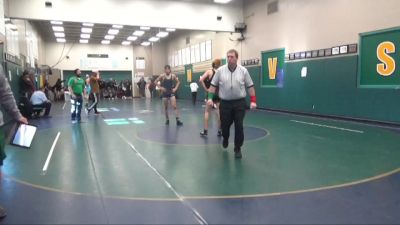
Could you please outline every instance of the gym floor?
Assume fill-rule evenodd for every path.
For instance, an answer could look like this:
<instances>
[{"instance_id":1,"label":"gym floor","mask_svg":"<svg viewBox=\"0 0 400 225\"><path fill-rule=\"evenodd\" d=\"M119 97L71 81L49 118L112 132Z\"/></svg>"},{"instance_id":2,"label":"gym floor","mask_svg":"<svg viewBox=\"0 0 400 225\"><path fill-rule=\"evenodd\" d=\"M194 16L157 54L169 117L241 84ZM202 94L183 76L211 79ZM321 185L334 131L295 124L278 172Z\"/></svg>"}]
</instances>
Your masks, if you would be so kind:
<instances>
[{"instance_id":1,"label":"gym floor","mask_svg":"<svg viewBox=\"0 0 400 225\"><path fill-rule=\"evenodd\" d=\"M208 138L199 137L203 124L204 109L200 101L195 107L188 101L178 101L183 127L176 127L173 111L170 111L171 123L166 127L160 100L129 100L101 101L99 105L102 114L98 116L82 112L82 124L71 124L69 113L69 104L58 103L53 105L52 118L30 121L39 128L31 149L25 149L13 146L6 146L8 156L2 169L0 204L7 208L8 216L0 223L99 224L122 224L126 223L169 224L256 224L395 224L400 222L400 130L353 122L270 112L261 110L248 111L245 120L245 140L242 159L234 159L232 130L229 149L223 149L220 145L222 141L218 136L214 114L211 118Z\"/></svg>"}]
</instances>

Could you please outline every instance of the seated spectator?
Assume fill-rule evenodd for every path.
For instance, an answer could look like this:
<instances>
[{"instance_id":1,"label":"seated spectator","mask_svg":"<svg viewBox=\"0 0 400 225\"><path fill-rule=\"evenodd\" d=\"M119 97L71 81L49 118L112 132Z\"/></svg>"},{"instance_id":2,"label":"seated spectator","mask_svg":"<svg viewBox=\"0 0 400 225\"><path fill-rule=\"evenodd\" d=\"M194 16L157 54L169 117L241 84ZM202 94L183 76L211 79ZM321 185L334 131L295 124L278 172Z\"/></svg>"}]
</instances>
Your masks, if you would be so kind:
<instances>
[{"instance_id":1,"label":"seated spectator","mask_svg":"<svg viewBox=\"0 0 400 225\"><path fill-rule=\"evenodd\" d=\"M21 94L29 99L35 90L34 77L34 71L32 70L25 70L22 75L20 79L20 88Z\"/></svg>"},{"instance_id":2,"label":"seated spectator","mask_svg":"<svg viewBox=\"0 0 400 225\"><path fill-rule=\"evenodd\" d=\"M30 101L32 105L33 108L38 108L40 107L45 109L45 112L44 117L49 117L49 115L52 103L51 105L51 103L47 98L44 92L44 87L41 88L41 89L34 92L31 97Z\"/></svg>"}]
</instances>

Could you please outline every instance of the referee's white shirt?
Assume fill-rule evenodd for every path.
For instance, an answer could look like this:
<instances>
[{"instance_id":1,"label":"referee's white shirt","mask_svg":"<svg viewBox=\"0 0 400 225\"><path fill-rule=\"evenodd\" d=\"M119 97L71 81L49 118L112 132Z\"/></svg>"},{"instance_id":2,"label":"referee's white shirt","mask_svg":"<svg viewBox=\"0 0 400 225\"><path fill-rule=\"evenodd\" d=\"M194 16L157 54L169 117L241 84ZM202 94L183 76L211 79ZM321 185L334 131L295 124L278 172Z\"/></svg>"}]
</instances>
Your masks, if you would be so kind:
<instances>
[{"instance_id":1,"label":"referee's white shirt","mask_svg":"<svg viewBox=\"0 0 400 225\"><path fill-rule=\"evenodd\" d=\"M234 100L241 99L246 97L246 89L254 86L254 84L247 69L241 65L237 65L236 69L232 73L229 69L227 64L219 68L213 78L211 84L212 85L219 88L218 95L223 100Z\"/></svg>"}]
</instances>

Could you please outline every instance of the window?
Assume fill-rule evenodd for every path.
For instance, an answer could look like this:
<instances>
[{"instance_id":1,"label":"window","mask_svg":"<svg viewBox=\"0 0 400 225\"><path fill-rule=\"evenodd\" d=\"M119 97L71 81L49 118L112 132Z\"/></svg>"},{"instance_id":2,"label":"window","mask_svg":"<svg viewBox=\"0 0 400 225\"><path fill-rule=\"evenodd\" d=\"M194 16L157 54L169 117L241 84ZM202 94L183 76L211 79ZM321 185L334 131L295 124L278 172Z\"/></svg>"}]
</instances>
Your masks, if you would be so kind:
<instances>
[{"instance_id":1,"label":"window","mask_svg":"<svg viewBox=\"0 0 400 225\"><path fill-rule=\"evenodd\" d=\"M206 42L202 42L201 44L200 42L200 60L201 62L206 61Z\"/></svg>"},{"instance_id":2,"label":"window","mask_svg":"<svg viewBox=\"0 0 400 225\"><path fill-rule=\"evenodd\" d=\"M200 44L196 44L195 47L195 53L196 59L195 57L196 62L195 60L196 63L200 62L200 57L201 59L200 54L201 56L200 51Z\"/></svg>"},{"instance_id":3,"label":"window","mask_svg":"<svg viewBox=\"0 0 400 225\"><path fill-rule=\"evenodd\" d=\"M206 42L206 47L204 48L206 48L205 52L206 58L206 60L211 60L212 58L212 44L211 40L210 40Z\"/></svg>"},{"instance_id":4,"label":"window","mask_svg":"<svg viewBox=\"0 0 400 225\"><path fill-rule=\"evenodd\" d=\"M195 45L192 45L191 48L191 53L190 51L191 55L191 61L192 65L194 63L196 63L196 59L195 55L196 57L195 52Z\"/></svg>"},{"instance_id":5,"label":"window","mask_svg":"<svg viewBox=\"0 0 400 225\"><path fill-rule=\"evenodd\" d=\"M182 64L180 65L186 65L187 64L186 59L186 50L185 49L181 49L182 55Z\"/></svg>"},{"instance_id":6,"label":"window","mask_svg":"<svg viewBox=\"0 0 400 225\"><path fill-rule=\"evenodd\" d=\"M191 64L192 63L191 60L190 47L187 47L185 50L186 64Z\"/></svg>"},{"instance_id":7,"label":"window","mask_svg":"<svg viewBox=\"0 0 400 225\"><path fill-rule=\"evenodd\" d=\"M174 52L171 57L170 62L171 66L175 67L184 65L189 64L193 64L210 60L212 59L212 40L207 41L192 45Z\"/></svg>"},{"instance_id":8,"label":"window","mask_svg":"<svg viewBox=\"0 0 400 225\"><path fill-rule=\"evenodd\" d=\"M182 50L179 50L178 53L178 58L179 56L178 60L179 58L178 65L179 66L183 65L182 56Z\"/></svg>"},{"instance_id":9,"label":"window","mask_svg":"<svg viewBox=\"0 0 400 225\"><path fill-rule=\"evenodd\" d=\"M174 62L172 61L174 61L174 57L171 55L169 56L169 60L168 64L172 66L174 66Z\"/></svg>"}]
</instances>

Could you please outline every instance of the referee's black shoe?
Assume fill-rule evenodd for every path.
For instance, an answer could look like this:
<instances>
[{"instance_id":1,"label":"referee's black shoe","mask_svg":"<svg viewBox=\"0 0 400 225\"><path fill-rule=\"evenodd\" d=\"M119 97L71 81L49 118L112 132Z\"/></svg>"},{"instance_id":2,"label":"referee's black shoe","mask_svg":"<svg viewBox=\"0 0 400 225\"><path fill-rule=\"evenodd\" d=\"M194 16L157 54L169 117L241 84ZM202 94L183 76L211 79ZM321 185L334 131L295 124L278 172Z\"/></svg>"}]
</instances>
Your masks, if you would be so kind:
<instances>
[{"instance_id":1,"label":"referee's black shoe","mask_svg":"<svg viewBox=\"0 0 400 225\"><path fill-rule=\"evenodd\" d=\"M235 147L234 150L235 154L235 158L239 158L238 159L242 158L241 148L239 147Z\"/></svg>"},{"instance_id":2,"label":"referee's black shoe","mask_svg":"<svg viewBox=\"0 0 400 225\"><path fill-rule=\"evenodd\" d=\"M223 141L222 146L224 147L222 148L227 148L229 144L229 140L224 138Z\"/></svg>"}]
</instances>

